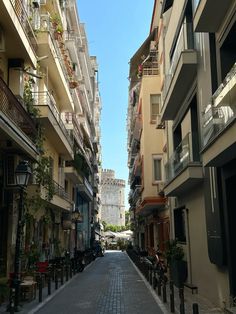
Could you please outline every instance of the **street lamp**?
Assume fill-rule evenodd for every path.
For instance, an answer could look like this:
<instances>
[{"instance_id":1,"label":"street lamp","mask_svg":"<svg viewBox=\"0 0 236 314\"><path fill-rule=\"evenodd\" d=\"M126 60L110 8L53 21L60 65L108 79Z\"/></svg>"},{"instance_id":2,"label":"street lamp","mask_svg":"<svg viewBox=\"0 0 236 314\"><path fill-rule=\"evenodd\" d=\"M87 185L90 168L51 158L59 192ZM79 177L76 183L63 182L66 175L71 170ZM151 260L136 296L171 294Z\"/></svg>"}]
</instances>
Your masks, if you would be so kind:
<instances>
[{"instance_id":1,"label":"street lamp","mask_svg":"<svg viewBox=\"0 0 236 314\"><path fill-rule=\"evenodd\" d=\"M20 191L20 196L18 210L18 217L17 228L16 239L15 252L14 271L14 275L12 284L12 288L15 293L14 302L14 306L12 310L12 300L10 300L10 307L14 314L14 311L19 311L19 299L20 277L20 260L21 240L21 236L23 225L22 219L23 215L23 197L24 191L28 184L29 178L31 175L31 169L29 165L28 161L24 160L19 163L16 168L15 173L16 183L19 187Z\"/></svg>"},{"instance_id":2,"label":"street lamp","mask_svg":"<svg viewBox=\"0 0 236 314\"><path fill-rule=\"evenodd\" d=\"M72 220L75 224L75 242L74 255L76 255L77 249L77 238L78 236L77 223L79 220L81 216L79 211L73 211L71 216Z\"/></svg>"}]
</instances>

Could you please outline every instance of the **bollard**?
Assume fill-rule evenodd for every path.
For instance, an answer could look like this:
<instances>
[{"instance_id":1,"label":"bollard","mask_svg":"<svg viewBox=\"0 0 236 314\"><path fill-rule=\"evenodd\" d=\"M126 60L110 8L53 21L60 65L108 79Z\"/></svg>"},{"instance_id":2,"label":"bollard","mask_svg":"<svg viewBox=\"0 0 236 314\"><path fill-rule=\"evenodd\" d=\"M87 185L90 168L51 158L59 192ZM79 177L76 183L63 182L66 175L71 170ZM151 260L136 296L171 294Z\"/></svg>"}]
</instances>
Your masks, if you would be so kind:
<instances>
[{"instance_id":1,"label":"bollard","mask_svg":"<svg viewBox=\"0 0 236 314\"><path fill-rule=\"evenodd\" d=\"M193 303L192 307L193 311L193 314L199 314L199 308L197 303Z\"/></svg>"},{"instance_id":2,"label":"bollard","mask_svg":"<svg viewBox=\"0 0 236 314\"><path fill-rule=\"evenodd\" d=\"M60 271L61 279L61 285L65 284L64 283L64 277L63 264L61 267L61 273Z\"/></svg>"},{"instance_id":3,"label":"bollard","mask_svg":"<svg viewBox=\"0 0 236 314\"><path fill-rule=\"evenodd\" d=\"M67 263L66 265L66 281L70 280L69 279L68 265Z\"/></svg>"},{"instance_id":4,"label":"bollard","mask_svg":"<svg viewBox=\"0 0 236 314\"><path fill-rule=\"evenodd\" d=\"M179 292L180 304L180 314L185 314L184 298L184 290L183 288L179 288Z\"/></svg>"},{"instance_id":5,"label":"bollard","mask_svg":"<svg viewBox=\"0 0 236 314\"><path fill-rule=\"evenodd\" d=\"M71 279L73 274L72 273L72 264L70 262L69 269L70 279Z\"/></svg>"},{"instance_id":6,"label":"bollard","mask_svg":"<svg viewBox=\"0 0 236 314\"><path fill-rule=\"evenodd\" d=\"M158 280L158 285L157 283L158 291L158 296L161 296L161 282L159 278Z\"/></svg>"},{"instance_id":7,"label":"bollard","mask_svg":"<svg viewBox=\"0 0 236 314\"><path fill-rule=\"evenodd\" d=\"M151 286L152 284L152 280L153 272L152 268L150 268L149 275L149 282Z\"/></svg>"},{"instance_id":8,"label":"bollard","mask_svg":"<svg viewBox=\"0 0 236 314\"><path fill-rule=\"evenodd\" d=\"M48 277L48 295L51 295L51 276L49 272Z\"/></svg>"},{"instance_id":9,"label":"bollard","mask_svg":"<svg viewBox=\"0 0 236 314\"><path fill-rule=\"evenodd\" d=\"M171 313L174 313L175 311L174 296L174 288L173 281L170 281L170 309Z\"/></svg>"},{"instance_id":10,"label":"bollard","mask_svg":"<svg viewBox=\"0 0 236 314\"><path fill-rule=\"evenodd\" d=\"M154 271L153 284L153 289L156 290L157 285L157 281L156 274Z\"/></svg>"},{"instance_id":11,"label":"bollard","mask_svg":"<svg viewBox=\"0 0 236 314\"><path fill-rule=\"evenodd\" d=\"M42 276L40 273L39 280L39 302L42 302Z\"/></svg>"},{"instance_id":12,"label":"bollard","mask_svg":"<svg viewBox=\"0 0 236 314\"><path fill-rule=\"evenodd\" d=\"M55 290L59 289L58 288L58 274L56 269L55 274Z\"/></svg>"},{"instance_id":13,"label":"bollard","mask_svg":"<svg viewBox=\"0 0 236 314\"><path fill-rule=\"evenodd\" d=\"M163 295L163 303L166 303L167 302L166 289L166 283L164 280L162 289Z\"/></svg>"}]
</instances>

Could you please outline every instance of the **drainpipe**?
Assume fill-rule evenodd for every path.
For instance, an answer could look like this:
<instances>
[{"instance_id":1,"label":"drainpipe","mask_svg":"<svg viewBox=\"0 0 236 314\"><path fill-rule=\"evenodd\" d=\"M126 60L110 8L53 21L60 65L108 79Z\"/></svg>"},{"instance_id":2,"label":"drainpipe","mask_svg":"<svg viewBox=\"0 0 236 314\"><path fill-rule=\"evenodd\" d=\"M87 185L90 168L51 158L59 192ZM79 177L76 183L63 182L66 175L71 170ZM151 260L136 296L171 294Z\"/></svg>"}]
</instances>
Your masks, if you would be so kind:
<instances>
[{"instance_id":1,"label":"drainpipe","mask_svg":"<svg viewBox=\"0 0 236 314\"><path fill-rule=\"evenodd\" d=\"M190 240L190 236L189 229L190 231L189 224L189 209L187 208L185 208L186 225L186 229L187 243L187 251L188 267L188 271L189 269L188 274L189 280L190 282L188 283L192 284L192 266L191 257L191 253L190 248L191 250Z\"/></svg>"}]
</instances>

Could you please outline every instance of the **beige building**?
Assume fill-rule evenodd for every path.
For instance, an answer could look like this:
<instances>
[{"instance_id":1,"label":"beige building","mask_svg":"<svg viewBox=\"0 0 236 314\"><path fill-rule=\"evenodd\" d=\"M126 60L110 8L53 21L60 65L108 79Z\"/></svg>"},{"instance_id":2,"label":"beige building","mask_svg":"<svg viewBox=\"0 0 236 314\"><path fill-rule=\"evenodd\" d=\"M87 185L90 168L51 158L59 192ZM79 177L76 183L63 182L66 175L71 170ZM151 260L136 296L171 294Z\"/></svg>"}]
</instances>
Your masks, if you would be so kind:
<instances>
[{"instance_id":1,"label":"beige building","mask_svg":"<svg viewBox=\"0 0 236 314\"><path fill-rule=\"evenodd\" d=\"M210 1L206 0L194 1L177 0L179 1L156 1L157 11L161 18L159 29L161 30L159 42L163 63L161 69L163 84L162 96L161 119L165 123L166 145L166 181L164 189L170 209L172 238L178 239L184 249L187 263L188 275L186 282L198 287L198 293L212 301L217 306L221 308L235 307L236 286L235 267L236 263L234 250L235 244L235 210L235 197L233 197L233 188L235 181L235 159L236 155L235 136L235 45L236 5L235 1Z\"/></svg>"},{"instance_id":2,"label":"beige building","mask_svg":"<svg viewBox=\"0 0 236 314\"><path fill-rule=\"evenodd\" d=\"M153 19L150 34L148 37L130 60L130 82L129 93L128 116L128 155L129 177L130 189L129 200L134 232L135 245L143 250L147 250L151 255L158 247L164 251L166 241L169 239L169 223L168 212L166 209L166 199L163 192L164 174L163 153L164 137L164 133L162 129L156 127L160 120L161 98L161 79L159 69L159 65L160 57L158 49L158 27L157 29L158 19Z\"/></svg>"},{"instance_id":3,"label":"beige building","mask_svg":"<svg viewBox=\"0 0 236 314\"><path fill-rule=\"evenodd\" d=\"M99 170L100 154L101 148L99 143L100 139L99 125L101 106L97 81L98 66L95 57L90 57L84 27L79 20L76 2L72 0L66 1L18 1L2 0L0 4L0 104L1 124L0 128L1 152L1 176L2 194L0 204L0 275L4 276L13 270L13 261L15 250L15 236L18 219L18 199L14 176L14 171L20 160L28 160L34 173L28 186L24 217L26 222L21 243L23 253L22 262L22 270L27 267L29 255L34 252L35 260L46 260L63 255L66 250L73 252L74 247L85 248L90 246L95 238L95 229L91 222L97 220L98 208L98 185L97 174Z\"/></svg>"}]
</instances>

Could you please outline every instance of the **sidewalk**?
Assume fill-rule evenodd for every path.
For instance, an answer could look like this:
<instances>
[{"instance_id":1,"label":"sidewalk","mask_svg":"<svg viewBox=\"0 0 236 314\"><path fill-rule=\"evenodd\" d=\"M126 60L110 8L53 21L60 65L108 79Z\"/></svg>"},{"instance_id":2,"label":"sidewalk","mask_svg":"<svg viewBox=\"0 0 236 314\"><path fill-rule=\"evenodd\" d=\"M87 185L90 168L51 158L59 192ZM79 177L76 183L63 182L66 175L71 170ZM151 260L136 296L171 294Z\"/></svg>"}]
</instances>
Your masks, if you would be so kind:
<instances>
[{"instance_id":1,"label":"sidewalk","mask_svg":"<svg viewBox=\"0 0 236 314\"><path fill-rule=\"evenodd\" d=\"M193 313L192 305L195 303L199 304L198 305L199 313L204 314L223 314L227 312L215 307L210 301L196 293L192 294L191 289L185 288L184 290L185 312L186 314L190 314ZM162 302L166 310L170 313L170 291L169 284L166 285L166 289L167 303L163 303L163 291L161 291L161 296L158 296L157 288L155 291L153 288L133 262L130 258L131 262L136 269L139 274L143 279L149 287L155 294L160 301L161 302ZM174 286L175 313L179 314L180 313L180 309L179 290Z\"/></svg>"}]
</instances>

